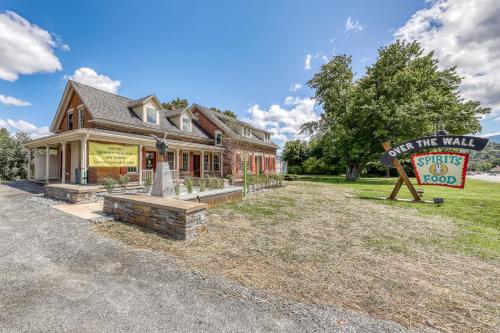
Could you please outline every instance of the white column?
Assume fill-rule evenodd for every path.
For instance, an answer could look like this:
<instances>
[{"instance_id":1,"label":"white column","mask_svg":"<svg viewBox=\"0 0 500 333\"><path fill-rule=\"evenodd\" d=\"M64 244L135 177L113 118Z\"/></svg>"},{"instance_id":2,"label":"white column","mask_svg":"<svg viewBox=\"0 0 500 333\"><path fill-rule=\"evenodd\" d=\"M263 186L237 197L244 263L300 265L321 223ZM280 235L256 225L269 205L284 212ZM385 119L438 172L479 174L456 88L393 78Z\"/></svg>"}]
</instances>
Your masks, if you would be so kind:
<instances>
[{"instance_id":1,"label":"white column","mask_svg":"<svg viewBox=\"0 0 500 333\"><path fill-rule=\"evenodd\" d=\"M138 162L139 182L139 184L141 184L143 183L142 174L142 151L143 145L139 145L138 147L139 151Z\"/></svg>"},{"instance_id":2,"label":"white column","mask_svg":"<svg viewBox=\"0 0 500 333\"><path fill-rule=\"evenodd\" d=\"M48 145L46 145L46 168L45 172L46 174L45 176L47 185L49 182L49 174L50 168L49 170L50 164L50 150Z\"/></svg>"},{"instance_id":3,"label":"white column","mask_svg":"<svg viewBox=\"0 0 500 333\"><path fill-rule=\"evenodd\" d=\"M82 139L81 140L81 158L80 163L81 175L80 184L82 184L83 183L84 175L85 170L86 172L87 166L87 140L88 136Z\"/></svg>"},{"instance_id":4,"label":"white column","mask_svg":"<svg viewBox=\"0 0 500 333\"><path fill-rule=\"evenodd\" d=\"M201 171L200 178L204 178L204 153L206 152L202 151L201 152L200 163Z\"/></svg>"},{"instance_id":5,"label":"white column","mask_svg":"<svg viewBox=\"0 0 500 333\"><path fill-rule=\"evenodd\" d=\"M180 179L181 167L180 153L180 149L176 149L177 161L176 168L177 166L177 180L179 180Z\"/></svg>"},{"instance_id":6,"label":"white column","mask_svg":"<svg viewBox=\"0 0 500 333\"><path fill-rule=\"evenodd\" d=\"M63 184L65 183L65 179L66 161L66 142L62 142L62 161L61 166L61 183Z\"/></svg>"},{"instance_id":7,"label":"white column","mask_svg":"<svg viewBox=\"0 0 500 333\"><path fill-rule=\"evenodd\" d=\"M32 153L32 151L29 147L27 150L27 163L28 161L27 168L27 179L30 180L32 179L31 174L32 166L31 168L32 161L31 157Z\"/></svg>"},{"instance_id":8,"label":"white column","mask_svg":"<svg viewBox=\"0 0 500 333\"><path fill-rule=\"evenodd\" d=\"M222 153L220 153L219 165L220 171L220 175L222 179L223 177L223 164L222 157L223 157Z\"/></svg>"}]
</instances>

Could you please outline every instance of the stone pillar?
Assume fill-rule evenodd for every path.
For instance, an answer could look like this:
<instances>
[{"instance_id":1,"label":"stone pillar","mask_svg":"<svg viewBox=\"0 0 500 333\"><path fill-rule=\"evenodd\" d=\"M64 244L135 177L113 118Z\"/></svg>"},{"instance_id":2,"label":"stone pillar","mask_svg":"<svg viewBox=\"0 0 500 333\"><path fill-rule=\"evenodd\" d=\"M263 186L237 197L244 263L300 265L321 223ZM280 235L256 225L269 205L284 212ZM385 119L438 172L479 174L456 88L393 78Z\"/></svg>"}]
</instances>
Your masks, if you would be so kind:
<instances>
[{"instance_id":1,"label":"stone pillar","mask_svg":"<svg viewBox=\"0 0 500 333\"><path fill-rule=\"evenodd\" d=\"M46 183L49 184L49 180L50 174L49 175L50 168L49 170L50 164L50 150L48 145L46 145L46 168L45 173Z\"/></svg>"},{"instance_id":2,"label":"stone pillar","mask_svg":"<svg viewBox=\"0 0 500 333\"><path fill-rule=\"evenodd\" d=\"M202 178L204 178L204 156L205 152L203 151L201 151L200 164L201 171L200 176Z\"/></svg>"},{"instance_id":3,"label":"stone pillar","mask_svg":"<svg viewBox=\"0 0 500 333\"><path fill-rule=\"evenodd\" d=\"M143 182L142 176L143 178L142 171L142 153L143 145L139 145L138 148L139 152L138 153L138 166L139 180L139 184L142 184Z\"/></svg>"},{"instance_id":4,"label":"stone pillar","mask_svg":"<svg viewBox=\"0 0 500 333\"><path fill-rule=\"evenodd\" d=\"M32 161L31 157L32 153L32 151L29 147L27 150L27 179L30 180L32 179L31 174L32 166L31 168Z\"/></svg>"},{"instance_id":5,"label":"stone pillar","mask_svg":"<svg viewBox=\"0 0 500 333\"><path fill-rule=\"evenodd\" d=\"M61 172L61 183L64 184L65 182L66 161L66 142L62 142L62 149Z\"/></svg>"}]
</instances>

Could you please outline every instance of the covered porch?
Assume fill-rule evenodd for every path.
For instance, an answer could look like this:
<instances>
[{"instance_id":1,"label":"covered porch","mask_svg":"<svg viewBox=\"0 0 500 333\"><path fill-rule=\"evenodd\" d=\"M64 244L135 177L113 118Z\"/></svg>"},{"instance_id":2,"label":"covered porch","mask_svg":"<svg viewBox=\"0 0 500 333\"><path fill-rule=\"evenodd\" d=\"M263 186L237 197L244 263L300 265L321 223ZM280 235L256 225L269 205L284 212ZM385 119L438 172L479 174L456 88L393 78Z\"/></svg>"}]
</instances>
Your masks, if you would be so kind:
<instances>
[{"instance_id":1,"label":"covered porch","mask_svg":"<svg viewBox=\"0 0 500 333\"><path fill-rule=\"evenodd\" d=\"M163 159L156 151L155 140L149 136L95 129L79 129L35 140L26 145L28 156L28 177L32 180L46 183L77 184L83 185L92 184L101 184L106 177L112 177L116 178L122 175L129 175L131 183L142 185L146 179L152 177L157 164ZM174 179L178 180L186 176L199 177L223 177L222 161L224 148L198 143L173 140L168 140L169 145L167 159ZM104 145L121 145L135 152L136 163L126 166L96 166L89 162L89 146L92 142Z\"/></svg>"}]
</instances>

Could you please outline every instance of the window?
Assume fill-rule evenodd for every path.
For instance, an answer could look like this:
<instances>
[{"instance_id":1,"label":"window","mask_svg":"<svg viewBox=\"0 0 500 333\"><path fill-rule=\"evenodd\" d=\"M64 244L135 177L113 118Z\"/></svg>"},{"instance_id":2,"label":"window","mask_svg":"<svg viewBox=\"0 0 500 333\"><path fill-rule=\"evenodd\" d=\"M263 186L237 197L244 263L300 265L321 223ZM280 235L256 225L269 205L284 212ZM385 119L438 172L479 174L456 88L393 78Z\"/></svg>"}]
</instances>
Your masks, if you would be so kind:
<instances>
[{"instance_id":1,"label":"window","mask_svg":"<svg viewBox=\"0 0 500 333\"><path fill-rule=\"evenodd\" d=\"M204 170L207 171L209 170L209 158L208 154L204 154Z\"/></svg>"},{"instance_id":2,"label":"window","mask_svg":"<svg viewBox=\"0 0 500 333\"><path fill-rule=\"evenodd\" d=\"M84 128L84 108L80 108L78 113L79 117L79 128Z\"/></svg>"},{"instance_id":3,"label":"window","mask_svg":"<svg viewBox=\"0 0 500 333\"><path fill-rule=\"evenodd\" d=\"M247 137L251 137L252 133L251 129L247 127L242 127L242 135Z\"/></svg>"},{"instance_id":4,"label":"window","mask_svg":"<svg viewBox=\"0 0 500 333\"><path fill-rule=\"evenodd\" d=\"M68 115L68 130L72 130L73 128L73 112L69 112Z\"/></svg>"},{"instance_id":5,"label":"window","mask_svg":"<svg viewBox=\"0 0 500 333\"><path fill-rule=\"evenodd\" d=\"M133 166L135 167L127 167L127 173L137 173L137 167Z\"/></svg>"},{"instance_id":6,"label":"window","mask_svg":"<svg viewBox=\"0 0 500 333\"><path fill-rule=\"evenodd\" d=\"M218 146L222 145L222 133L220 131L216 131L215 134L215 145L219 145Z\"/></svg>"},{"instance_id":7,"label":"window","mask_svg":"<svg viewBox=\"0 0 500 333\"><path fill-rule=\"evenodd\" d=\"M153 152L147 152L145 153L146 169L148 170L152 170L154 169L155 161L155 153Z\"/></svg>"},{"instance_id":8,"label":"window","mask_svg":"<svg viewBox=\"0 0 500 333\"><path fill-rule=\"evenodd\" d=\"M167 154L167 159L169 166L170 170L174 170L175 167L174 162L174 152L172 152L168 151Z\"/></svg>"},{"instance_id":9,"label":"window","mask_svg":"<svg viewBox=\"0 0 500 333\"><path fill-rule=\"evenodd\" d=\"M155 109L148 107L147 108L147 122L150 123L156 124L156 115L157 111Z\"/></svg>"},{"instance_id":10,"label":"window","mask_svg":"<svg viewBox=\"0 0 500 333\"><path fill-rule=\"evenodd\" d=\"M265 141L267 141L267 142L271 141L271 135L269 133L265 133Z\"/></svg>"},{"instance_id":11,"label":"window","mask_svg":"<svg viewBox=\"0 0 500 333\"><path fill-rule=\"evenodd\" d=\"M183 153L182 170L185 171L189 171L189 153Z\"/></svg>"},{"instance_id":12,"label":"window","mask_svg":"<svg viewBox=\"0 0 500 333\"><path fill-rule=\"evenodd\" d=\"M220 154L219 156L218 154L213 156L213 167L214 165L213 171L220 171Z\"/></svg>"},{"instance_id":13,"label":"window","mask_svg":"<svg viewBox=\"0 0 500 333\"><path fill-rule=\"evenodd\" d=\"M191 131L191 121L190 119L186 117L182 117L182 130L187 131Z\"/></svg>"}]
</instances>

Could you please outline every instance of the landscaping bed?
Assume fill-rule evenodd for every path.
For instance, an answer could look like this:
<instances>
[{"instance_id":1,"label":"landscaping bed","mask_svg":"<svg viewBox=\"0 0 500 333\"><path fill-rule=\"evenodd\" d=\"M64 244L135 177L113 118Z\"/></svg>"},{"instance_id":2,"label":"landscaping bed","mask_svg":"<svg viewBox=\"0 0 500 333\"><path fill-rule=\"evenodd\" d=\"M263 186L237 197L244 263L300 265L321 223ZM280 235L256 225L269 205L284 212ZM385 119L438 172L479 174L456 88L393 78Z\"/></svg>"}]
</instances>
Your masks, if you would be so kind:
<instances>
[{"instance_id":1,"label":"landscaping bed","mask_svg":"<svg viewBox=\"0 0 500 333\"><path fill-rule=\"evenodd\" d=\"M453 245L469 232L449 217L435 216L424 216L415 208L393 207L368 200L358 199L355 191L342 185L307 182L292 182L286 187L252 194L242 202L223 205L209 211L209 232L190 242L173 241L134 226L116 223L106 223L95 226L98 232L136 247L165 252L174 256L188 268L216 276L221 275L245 286L256 288L306 303L339 305L371 314L377 317L396 321L409 327L433 327L444 331L467 332L495 332L498 322L500 261L494 256L481 256Z\"/></svg>"}]
</instances>

